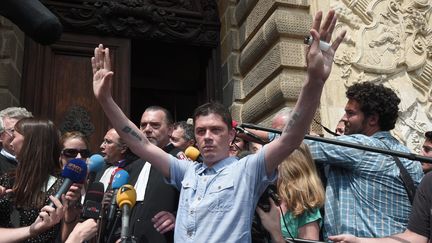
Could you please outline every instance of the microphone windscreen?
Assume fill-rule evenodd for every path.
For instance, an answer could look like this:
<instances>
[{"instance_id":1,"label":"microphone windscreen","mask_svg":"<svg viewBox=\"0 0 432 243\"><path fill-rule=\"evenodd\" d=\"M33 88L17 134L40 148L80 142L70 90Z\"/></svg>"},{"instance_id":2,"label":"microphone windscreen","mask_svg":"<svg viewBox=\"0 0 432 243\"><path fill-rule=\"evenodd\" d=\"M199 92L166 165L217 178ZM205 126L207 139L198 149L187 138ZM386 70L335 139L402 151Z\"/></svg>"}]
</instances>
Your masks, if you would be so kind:
<instances>
[{"instance_id":1,"label":"microphone windscreen","mask_svg":"<svg viewBox=\"0 0 432 243\"><path fill-rule=\"evenodd\" d=\"M101 155L97 154L93 154L89 159L88 168L89 168L89 172L97 172L101 171L104 165L104 159Z\"/></svg>"},{"instance_id":2,"label":"microphone windscreen","mask_svg":"<svg viewBox=\"0 0 432 243\"><path fill-rule=\"evenodd\" d=\"M117 204L121 209L123 205L129 205L129 207L133 207L135 205L136 201L136 191L134 187L128 184L126 184L119 188L116 197Z\"/></svg>"},{"instance_id":3,"label":"microphone windscreen","mask_svg":"<svg viewBox=\"0 0 432 243\"><path fill-rule=\"evenodd\" d=\"M112 189L117 189L124 185L128 183L129 179L129 175L127 171L123 170L120 170L115 173L111 186L112 184Z\"/></svg>"},{"instance_id":4,"label":"microphone windscreen","mask_svg":"<svg viewBox=\"0 0 432 243\"><path fill-rule=\"evenodd\" d=\"M186 148L185 153L187 157L194 161L196 161L198 157L200 154L199 150L196 148L192 146L190 146Z\"/></svg>"},{"instance_id":5,"label":"microphone windscreen","mask_svg":"<svg viewBox=\"0 0 432 243\"><path fill-rule=\"evenodd\" d=\"M80 183L84 181L87 175L87 166L86 162L80 159L71 159L64 167L62 173L62 177L67 178L74 182L75 183Z\"/></svg>"}]
</instances>

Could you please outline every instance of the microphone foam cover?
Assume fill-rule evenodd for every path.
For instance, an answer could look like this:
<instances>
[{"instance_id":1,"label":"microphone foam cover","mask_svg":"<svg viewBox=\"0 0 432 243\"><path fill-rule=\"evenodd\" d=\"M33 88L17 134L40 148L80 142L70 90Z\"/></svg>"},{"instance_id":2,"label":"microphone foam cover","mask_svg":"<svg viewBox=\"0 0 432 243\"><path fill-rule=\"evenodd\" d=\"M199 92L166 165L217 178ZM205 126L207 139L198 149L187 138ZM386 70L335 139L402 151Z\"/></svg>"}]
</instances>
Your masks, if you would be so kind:
<instances>
[{"instance_id":1,"label":"microphone foam cover","mask_svg":"<svg viewBox=\"0 0 432 243\"><path fill-rule=\"evenodd\" d=\"M93 154L89 159L89 165L88 163L89 171L90 172L97 172L101 171L104 165L104 159L101 155L97 154Z\"/></svg>"},{"instance_id":2,"label":"microphone foam cover","mask_svg":"<svg viewBox=\"0 0 432 243\"><path fill-rule=\"evenodd\" d=\"M104 194L104 187L103 183L99 182L93 182L92 185L91 183L87 189L87 190L84 202L89 200L92 201L100 203L102 202Z\"/></svg>"},{"instance_id":3,"label":"microphone foam cover","mask_svg":"<svg viewBox=\"0 0 432 243\"><path fill-rule=\"evenodd\" d=\"M192 146L190 146L186 148L185 153L187 157L194 161L196 161L196 160L200 154L199 150L196 148Z\"/></svg>"},{"instance_id":4,"label":"microphone foam cover","mask_svg":"<svg viewBox=\"0 0 432 243\"><path fill-rule=\"evenodd\" d=\"M62 173L62 177L67 178L74 182L75 183L79 183L84 181L87 175L87 166L86 162L80 159L71 159L64 167Z\"/></svg>"},{"instance_id":5,"label":"microphone foam cover","mask_svg":"<svg viewBox=\"0 0 432 243\"><path fill-rule=\"evenodd\" d=\"M134 187L128 184L121 186L117 193L116 197L116 201L118 205L120 208L124 205L128 205L132 208L135 205L136 201L136 191Z\"/></svg>"},{"instance_id":6,"label":"microphone foam cover","mask_svg":"<svg viewBox=\"0 0 432 243\"><path fill-rule=\"evenodd\" d=\"M112 183L112 189L118 189L122 186L128 183L129 177L129 176L128 172L122 169L118 171L117 171L114 176Z\"/></svg>"}]
</instances>

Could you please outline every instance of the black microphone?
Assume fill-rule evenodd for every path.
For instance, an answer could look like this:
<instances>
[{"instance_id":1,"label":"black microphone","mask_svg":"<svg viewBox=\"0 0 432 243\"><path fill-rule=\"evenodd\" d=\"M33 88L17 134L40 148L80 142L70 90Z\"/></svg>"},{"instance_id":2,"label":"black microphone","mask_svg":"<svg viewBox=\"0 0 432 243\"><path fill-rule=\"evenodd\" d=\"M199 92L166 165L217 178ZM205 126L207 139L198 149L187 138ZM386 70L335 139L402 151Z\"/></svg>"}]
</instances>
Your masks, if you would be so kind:
<instances>
[{"instance_id":1,"label":"black microphone","mask_svg":"<svg viewBox=\"0 0 432 243\"><path fill-rule=\"evenodd\" d=\"M0 0L0 15L4 16L15 24L27 35L37 42L44 45L48 45L53 43L59 39L62 33L63 28L58 18L38 0Z\"/></svg>"},{"instance_id":2,"label":"black microphone","mask_svg":"<svg viewBox=\"0 0 432 243\"><path fill-rule=\"evenodd\" d=\"M122 217L121 238L121 242L134 242L131 235L130 234L129 226L131 210L135 204L136 202L136 192L133 186L129 185L123 185L119 190L116 196L118 206L122 209Z\"/></svg>"},{"instance_id":3,"label":"black microphone","mask_svg":"<svg viewBox=\"0 0 432 243\"><path fill-rule=\"evenodd\" d=\"M90 184L87 190L82 212L81 216L81 220L83 221L90 218L95 219L99 219L101 210L101 204L103 199L104 191L104 187L103 183L99 182L92 182L94 183Z\"/></svg>"},{"instance_id":4,"label":"black microphone","mask_svg":"<svg viewBox=\"0 0 432 243\"><path fill-rule=\"evenodd\" d=\"M72 184L75 183L81 183L85 180L87 173L87 165L84 160L76 159L71 159L64 167L61 175L64 179L65 178L57 193L53 196L59 199L61 199L61 195L66 193L69 189ZM55 207L54 203L51 201L48 205L52 207Z\"/></svg>"}]
</instances>

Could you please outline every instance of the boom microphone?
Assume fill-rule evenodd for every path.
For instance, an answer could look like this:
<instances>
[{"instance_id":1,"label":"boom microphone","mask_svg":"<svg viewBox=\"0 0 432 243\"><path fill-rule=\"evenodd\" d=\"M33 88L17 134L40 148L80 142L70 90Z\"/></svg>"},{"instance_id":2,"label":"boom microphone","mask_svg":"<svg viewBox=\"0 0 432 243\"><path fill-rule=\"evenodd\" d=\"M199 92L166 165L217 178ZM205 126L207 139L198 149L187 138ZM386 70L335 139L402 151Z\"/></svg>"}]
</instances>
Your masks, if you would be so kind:
<instances>
[{"instance_id":1,"label":"boom microphone","mask_svg":"<svg viewBox=\"0 0 432 243\"><path fill-rule=\"evenodd\" d=\"M63 183L60 187L56 194L53 196L59 199L61 199L61 195L66 193L69 189L72 184L75 183L81 183L85 180L87 173L87 165L83 160L79 159L72 159L65 165L61 175L64 179ZM54 203L51 201L48 206L55 207Z\"/></svg>"},{"instance_id":2,"label":"boom microphone","mask_svg":"<svg viewBox=\"0 0 432 243\"><path fill-rule=\"evenodd\" d=\"M103 183L99 182L95 182L91 184L90 184L86 193L86 195L83 207L81 218L83 221L90 218L97 219L99 218L101 209L101 204L103 199L104 191L104 187Z\"/></svg>"},{"instance_id":3,"label":"boom microphone","mask_svg":"<svg viewBox=\"0 0 432 243\"><path fill-rule=\"evenodd\" d=\"M0 15L1 15L7 18L15 24L27 35L37 42L44 45L48 45L53 43L59 39L62 33L62 26L58 18L51 12L38 0L0 0Z\"/></svg>"},{"instance_id":4,"label":"boom microphone","mask_svg":"<svg viewBox=\"0 0 432 243\"><path fill-rule=\"evenodd\" d=\"M136 201L136 192L133 186L129 185L123 185L119 190L116 197L118 206L122 209L122 217L121 238L122 242L125 242L131 238L130 234L129 225L129 220L132 207L135 205Z\"/></svg>"}]
</instances>

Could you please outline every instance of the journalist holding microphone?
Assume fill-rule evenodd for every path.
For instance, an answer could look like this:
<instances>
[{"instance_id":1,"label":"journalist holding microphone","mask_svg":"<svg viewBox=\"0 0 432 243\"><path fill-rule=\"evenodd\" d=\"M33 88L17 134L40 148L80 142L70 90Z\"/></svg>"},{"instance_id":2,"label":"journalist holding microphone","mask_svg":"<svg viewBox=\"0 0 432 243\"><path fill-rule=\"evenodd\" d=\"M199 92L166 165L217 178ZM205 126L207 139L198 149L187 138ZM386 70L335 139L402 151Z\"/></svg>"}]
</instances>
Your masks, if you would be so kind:
<instances>
[{"instance_id":1,"label":"journalist holding microphone","mask_svg":"<svg viewBox=\"0 0 432 243\"><path fill-rule=\"evenodd\" d=\"M63 216L65 208L58 200L53 199L52 195L56 193L62 187L64 180L59 176L62 169L59 159L60 155L59 133L53 122L43 119L29 118L25 118L18 121L15 126L13 132L13 139L11 143L13 150L17 157L18 167L14 171L0 176L0 185L4 193L0 198L0 227L7 228L20 228L32 225L37 222L38 216L45 222L38 222L52 227L38 231L31 231L30 238L22 242L53 242L58 235L60 228L60 220ZM51 216L54 212L59 215L53 219ZM69 194L67 198L71 199L74 195ZM48 204L58 207L57 208L46 206ZM67 200L64 196L64 205Z\"/></svg>"}]
</instances>

